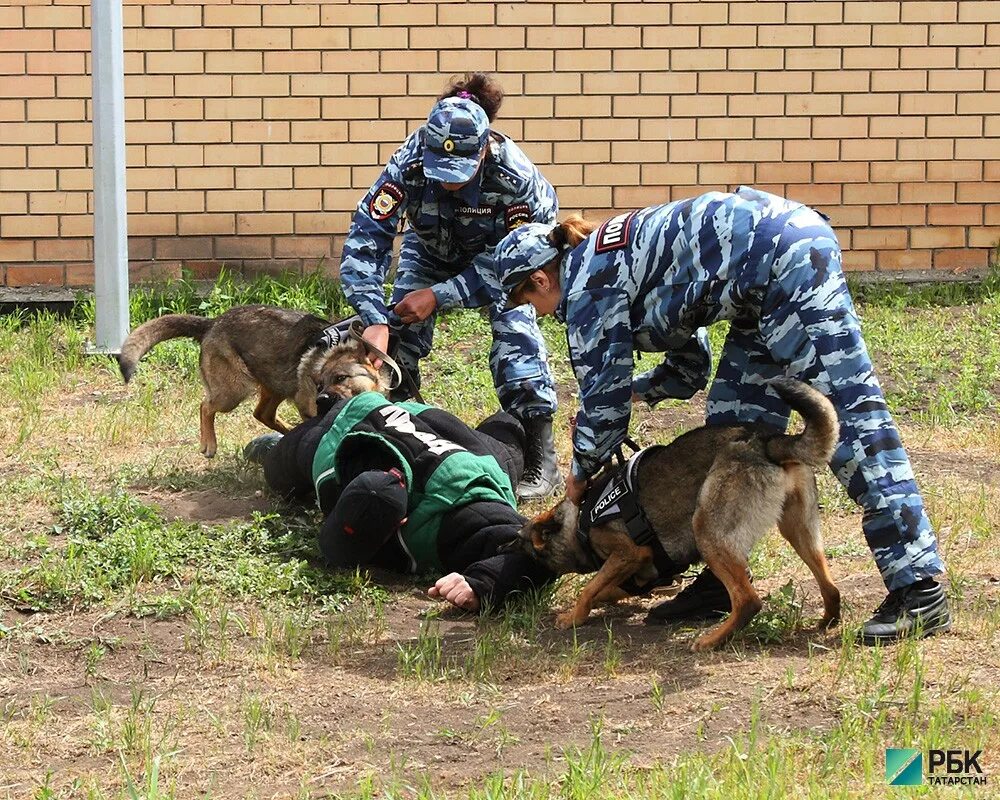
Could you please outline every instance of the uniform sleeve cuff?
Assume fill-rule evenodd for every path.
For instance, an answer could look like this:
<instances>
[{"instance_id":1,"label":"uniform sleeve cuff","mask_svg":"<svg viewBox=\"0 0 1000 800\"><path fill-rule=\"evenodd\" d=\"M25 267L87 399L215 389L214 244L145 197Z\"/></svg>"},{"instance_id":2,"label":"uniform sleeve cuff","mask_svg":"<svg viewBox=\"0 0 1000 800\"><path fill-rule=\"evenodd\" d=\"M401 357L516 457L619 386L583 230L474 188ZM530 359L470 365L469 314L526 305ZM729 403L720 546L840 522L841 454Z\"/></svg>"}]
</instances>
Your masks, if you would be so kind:
<instances>
[{"instance_id":1,"label":"uniform sleeve cuff","mask_svg":"<svg viewBox=\"0 0 1000 800\"><path fill-rule=\"evenodd\" d=\"M388 325L388 320L387 311L380 313L376 311L365 311L359 312L359 316L365 327L376 325Z\"/></svg>"},{"instance_id":2,"label":"uniform sleeve cuff","mask_svg":"<svg viewBox=\"0 0 1000 800\"><path fill-rule=\"evenodd\" d=\"M438 310L446 310L458 304L460 300L454 288L447 282L442 282L431 287L433 293L437 301Z\"/></svg>"}]
</instances>

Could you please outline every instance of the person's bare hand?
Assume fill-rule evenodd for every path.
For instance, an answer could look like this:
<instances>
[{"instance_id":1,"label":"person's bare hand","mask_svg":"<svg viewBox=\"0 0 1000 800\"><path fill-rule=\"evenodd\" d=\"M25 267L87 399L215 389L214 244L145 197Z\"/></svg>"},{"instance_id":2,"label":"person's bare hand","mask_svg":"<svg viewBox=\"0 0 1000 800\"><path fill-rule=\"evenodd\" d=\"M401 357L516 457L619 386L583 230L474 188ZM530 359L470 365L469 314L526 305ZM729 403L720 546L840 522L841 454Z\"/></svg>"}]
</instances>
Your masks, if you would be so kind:
<instances>
[{"instance_id":1,"label":"person's bare hand","mask_svg":"<svg viewBox=\"0 0 1000 800\"><path fill-rule=\"evenodd\" d=\"M590 482L586 479L580 479L576 477L574 473L570 471L566 479L566 497L573 503L578 506L581 504L584 495Z\"/></svg>"},{"instance_id":2,"label":"person's bare hand","mask_svg":"<svg viewBox=\"0 0 1000 800\"><path fill-rule=\"evenodd\" d=\"M437 308L437 299L432 289L425 288L409 292L393 309L403 323L408 324L419 322L428 318Z\"/></svg>"},{"instance_id":3,"label":"person's bare hand","mask_svg":"<svg viewBox=\"0 0 1000 800\"><path fill-rule=\"evenodd\" d=\"M387 351L389 336L389 327L385 324L367 326L364 331L362 337L366 341L383 352ZM367 355L373 366L376 370L381 368L382 360L372 352Z\"/></svg>"},{"instance_id":4,"label":"person's bare hand","mask_svg":"<svg viewBox=\"0 0 1000 800\"><path fill-rule=\"evenodd\" d=\"M464 610L475 612L479 610L481 603L465 577L459 573L454 572L438 579L434 585L428 589L428 595L433 598L437 598L446 600L455 606Z\"/></svg>"}]
</instances>

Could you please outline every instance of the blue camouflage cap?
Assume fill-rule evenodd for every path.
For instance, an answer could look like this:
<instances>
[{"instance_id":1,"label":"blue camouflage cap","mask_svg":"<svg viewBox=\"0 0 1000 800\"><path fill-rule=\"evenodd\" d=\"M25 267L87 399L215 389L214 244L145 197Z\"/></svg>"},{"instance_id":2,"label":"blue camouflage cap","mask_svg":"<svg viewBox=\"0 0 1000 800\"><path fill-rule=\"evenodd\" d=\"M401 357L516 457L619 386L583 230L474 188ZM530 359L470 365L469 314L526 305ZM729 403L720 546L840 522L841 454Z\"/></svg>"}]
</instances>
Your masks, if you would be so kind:
<instances>
[{"instance_id":1,"label":"blue camouflage cap","mask_svg":"<svg viewBox=\"0 0 1000 800\"><path fill-rule=\"evenodd\" d=\"M517 227L501 240L495 251L495 264L497 274L503 287L507 292L511 292L526 278L532 273L544 267L560 255L560 250L553 246L549 240L549 235L555 226L541 223L527 223Z\"/></svg>"},{"instance_id":2,"label":"blue camouflage cap","mask_svg":"<svg viewBox=\"0 0 1000 800\"><path fill-rule=\"evenodd\" d=\"M464 183L470 180L478 171L480 155L489 135L489 120L484 109L473 100L460 97L449 97L438 101L433 108L425 126L423 169L426 178L445 183Z\"/></svg>"}]
</instances>

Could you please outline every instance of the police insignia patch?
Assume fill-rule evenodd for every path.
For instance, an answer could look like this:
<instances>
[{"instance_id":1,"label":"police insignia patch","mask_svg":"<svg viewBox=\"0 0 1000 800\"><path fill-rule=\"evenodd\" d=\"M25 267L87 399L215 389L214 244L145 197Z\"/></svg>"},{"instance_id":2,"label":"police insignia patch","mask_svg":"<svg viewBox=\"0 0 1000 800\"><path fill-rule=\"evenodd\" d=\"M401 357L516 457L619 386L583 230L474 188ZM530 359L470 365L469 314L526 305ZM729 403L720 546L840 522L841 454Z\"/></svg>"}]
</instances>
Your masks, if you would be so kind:
<instances>
[{"instance_id":1,"label":"police insignia patch","mask_svg":"<svg viewBox=\"0 0 1000 800\"><path fill-rule=\"evenodd\" d=\"M455 144L453 140L449 139L445 139L443 143L443 148L447 153L451 153L455 148Z\"/></svg>"},{"instance_id":2,"label":"police insignia patch","mask_svg":"<svg viewBox=\"0 0 1000 800\"><path fill-rule=\"evenodd\" d=\"M505 212L505 221L508 232L523 224L525 224L531 221L531 215L529 205L523 204L515 204L508 207Z\"/></svg>"},{"instance_id":3,"label":"police insignia patch","mask_svg":"<svg viewBox=\"0 0 1000 800\"><path fill-rule=\"evenodd\" d=\"M393 182L387 181L377 188L369 204L369 212L374 219L381 221L389 218L395 212L405 195L404 189L399 185Z\"/></svg>"},{"instance_id":4,"label":"police insignia patch","mask_svg":"<svg viewBox=\"0 0 1000 800\"><path fill-rule=\"evenodd\" d=\"M596 235L595 252L599 254L622 248L628 244L632 223L637 211L633 211L613 217L605 222L598 230Z\"/></svg>"}]
</instances>

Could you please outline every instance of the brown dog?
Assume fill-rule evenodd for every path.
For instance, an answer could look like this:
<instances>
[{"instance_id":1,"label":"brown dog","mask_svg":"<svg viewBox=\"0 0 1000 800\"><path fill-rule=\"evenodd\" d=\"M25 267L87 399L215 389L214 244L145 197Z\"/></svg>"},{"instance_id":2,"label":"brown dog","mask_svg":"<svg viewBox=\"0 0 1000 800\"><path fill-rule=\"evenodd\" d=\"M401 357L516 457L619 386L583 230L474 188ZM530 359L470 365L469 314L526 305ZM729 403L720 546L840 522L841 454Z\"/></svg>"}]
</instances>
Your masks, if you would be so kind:
<instances>
[{"instance_id":1,"label":"brown dog","mask_svg":"<svg viewBox=\"0 0 1000 800\"><path fill-rule=\"evenodd\" d=\"M317 342L330 322L302 312L261 305L236 306L214 319L192 315L170 314L144 323L129 335L117 360L126 383L134 373L138 362L147 351L160 342L185 335L201 343L200 369L206 392L200 415L200 450L209 459L216 454L217 444L214 421L216 414L233 410L256 390L260 396L253 416L270 429L283 433L290 428L276 417L281 401L292 400L303 419L315 416L317 393L325 392L345 398L369 390L386 391L389 384L369 363L363 344L353 341L331 347Z\"/></svg>"},{"instance_id":2,"label":"brown dog","mask_svg":"<svg viewBox=\"0 0 1000 800\"><path fill-rule=\"evenodd\" d=\"M747 574L748 555L753 546L775 524L812 572L820 588L824 606L823 628L838 621L841 594L832 581L822 546L815 479L812 469L826 465L838 439L838 421L832 404L817 391L796 380L782 379L771 382L774 389L805 421L805 430L799 435L776 434L772 429L759 425L705 426L684 434L665 447L648 449L636 465L633 485L637 487L637 501L662 548L657 563L669 565L673 575L658 575L652 546L635 544L620 518L590 529L590 546L578 533L580 508L566 500L527 523L520 533L521 547L558 574L599 570L583 589L573 609L557 616L557 627L565 628L584 623L595 603L622 598L621 584L632 578L639 586L665 582L702 559L729 591L733 611L726 620L697 639L691 648L697 651L719 646L761 610L761 601Z\"/></svg>"}]
</instances>

